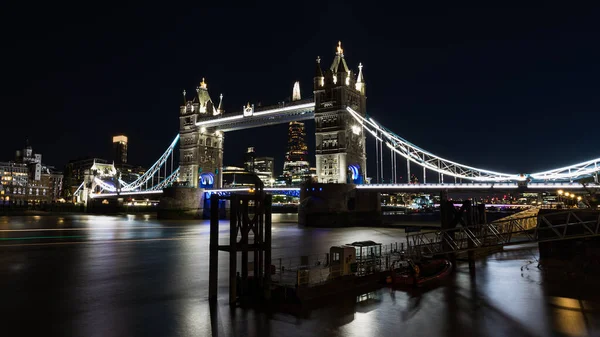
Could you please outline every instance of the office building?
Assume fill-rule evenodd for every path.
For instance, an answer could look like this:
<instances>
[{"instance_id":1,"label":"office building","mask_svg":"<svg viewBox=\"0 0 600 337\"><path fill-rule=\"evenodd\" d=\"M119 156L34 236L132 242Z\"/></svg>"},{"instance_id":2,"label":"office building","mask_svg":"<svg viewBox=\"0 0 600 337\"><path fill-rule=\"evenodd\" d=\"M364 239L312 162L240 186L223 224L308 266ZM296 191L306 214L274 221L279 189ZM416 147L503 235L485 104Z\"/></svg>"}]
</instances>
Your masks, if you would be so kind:
<instances>
[{"instance_id":1,"label":"office building","mask_svg":"<svg viewBox=\"0 0 600 337\"><path fill-rule=\"evenodd\" d=\"M127 162L127 158L128 138L124 135L118 135L113 137L114 160L116 164L126 164Z\"/></svg>"},{"instance_id":2,"label":"office building","mask_svg":"<svg viewBox=\"0 0 600 337\"><path fill-rule=\"evenodd\" d=\"M305 141L305 137L306 135L303 122L296 122L289 122L288 133L288 145L283 170L283 175L289 179L291 185L298 185L305 180L310 179L310 166L308 160L308 150Z\"/></svg>"}]
</instances>

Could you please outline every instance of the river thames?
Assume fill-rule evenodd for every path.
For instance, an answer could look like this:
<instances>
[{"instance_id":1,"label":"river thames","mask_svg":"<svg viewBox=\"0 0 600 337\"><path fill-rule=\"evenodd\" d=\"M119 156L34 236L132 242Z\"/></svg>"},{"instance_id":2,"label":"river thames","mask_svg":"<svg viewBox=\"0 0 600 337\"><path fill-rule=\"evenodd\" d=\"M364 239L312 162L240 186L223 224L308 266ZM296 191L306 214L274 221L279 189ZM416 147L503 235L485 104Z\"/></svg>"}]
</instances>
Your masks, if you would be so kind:
<instances>
[{"instance_id":1,"label":"river thames","mask_svg":"<svg viewBox=\"0 0 600 337\"><path fill-rule=\"evenodd\" d=\"M477 261L476 278L470 277L466 264L459 263L455 275L444 286L411 293L384 288L361 297L341 298L329 306L311 311L300 317L279 313L273 314L238 308L232 310L227 303L228 267L227 253L219 253L219 303L211 308L208 303L208 257L209 221L164 221L145 215L113 216L83 215L60 216L26 216L0 217L0 324L2 336L358 336L599 336L600 300L595 279L574 277L567 271L552 271L552 277L544 266L538 267L538 251L536 245L514 246ZM330 246L366 240L387 244L405 241L404 229L355 227L330 229L297 227L296 215L274 214L273 219L273 259L328 252ZM219 228L222 242L227 240L228 222L224 221Z\"/></svg>"}]
</instances>

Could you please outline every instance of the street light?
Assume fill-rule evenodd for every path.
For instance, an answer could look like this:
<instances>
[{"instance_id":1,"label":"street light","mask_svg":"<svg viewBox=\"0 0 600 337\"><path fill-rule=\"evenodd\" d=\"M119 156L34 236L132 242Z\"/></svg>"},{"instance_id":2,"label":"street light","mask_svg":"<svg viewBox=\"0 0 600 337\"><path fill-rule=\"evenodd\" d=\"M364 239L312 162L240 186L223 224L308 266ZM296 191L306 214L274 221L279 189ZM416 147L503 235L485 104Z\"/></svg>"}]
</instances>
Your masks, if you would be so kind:
<instances>
[{"instance_id":1,"label":"street light","mask_svg":"<svg viewBox=\"0 0 600 337\"><path fill-rule=\"evenodd\" d=\"M563 196L564 191L560 189L557 191L558 195L558 201L559 203L562 201L561 198L562 194Z\"/></svg>"},{"instance_id":2,"label":"street light","mask_svg":"<svg viewBox=\"0 0 600 337\"><path fill-rule=\"evenodd\" d=\"M582 199L581 195L580 197L579 195L577 198L578 201L581 201Z\"/></svg>"}]
</instances>

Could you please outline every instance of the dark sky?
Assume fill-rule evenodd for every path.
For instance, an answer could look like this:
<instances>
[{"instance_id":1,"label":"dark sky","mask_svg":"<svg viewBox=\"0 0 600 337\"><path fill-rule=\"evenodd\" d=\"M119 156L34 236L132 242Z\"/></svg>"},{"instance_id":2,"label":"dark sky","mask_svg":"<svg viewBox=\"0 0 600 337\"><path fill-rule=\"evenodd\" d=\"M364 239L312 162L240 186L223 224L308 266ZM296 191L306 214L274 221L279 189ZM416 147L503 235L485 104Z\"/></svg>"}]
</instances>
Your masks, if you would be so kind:
<instances>
[{"instance_id":1,"label":"dark sky","mask_svg":"<svg viewBox=\"0 0 600 337\"><path fill-rule=\"evenodd\" d=\"M443 157L473 166L514 173L538 171L600 157L598 130L600 118L600 8L565 7L459 8L441 6L409 7L393 1L389 8L369 1L354 5L349 2L314 3L284 0L276 4L211 7L207 2L197 1L190 4L167 5L163 3L110 7L105 3L60 4L56 2L34 5L26 1L1 5L0 26L2 33L0 88L1 133L0 160L10 160L28 137L36 152L42 153L46 163L62 167L68 160L83 156L111 157L111 136L123 132L130 138L129 162L149 166L158 158L178 131L178 108L182 101L182 89L192 92L204 76L214 101L223 92L226 111L238 111L245 102L275 103L290 96L293 83L299 79L304 97L310 95L315 57L320 54L324 67L331 65L337 41L341 39L349 66L354 69L362 61L367 85L367 112L393 131L417 145ZM246 146L255 146L259 155L274 156L280 172L285 148L286 130L285 125L226 134L226 164L237 164ZM310 148L314 151L313 126L308 125ZM369 155L370 166L374 165L373 155Z\"/></svg>"}]
</instances>

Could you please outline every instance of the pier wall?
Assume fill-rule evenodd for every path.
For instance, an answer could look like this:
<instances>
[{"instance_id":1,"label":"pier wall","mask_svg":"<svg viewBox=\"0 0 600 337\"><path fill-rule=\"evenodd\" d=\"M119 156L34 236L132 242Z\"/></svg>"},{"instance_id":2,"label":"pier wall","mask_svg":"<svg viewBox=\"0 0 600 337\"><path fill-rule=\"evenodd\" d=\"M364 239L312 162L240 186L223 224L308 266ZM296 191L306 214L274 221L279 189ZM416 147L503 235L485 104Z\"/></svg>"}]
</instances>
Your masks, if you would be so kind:
<instances>
[{"instance_id":1,"label":"pier wall","mask_svg":"<svg viewBox=\"0 0 600 337\"><path fill-rule=\"evenodd\" d=\"M168 187L163 190L163 194L161 197L157 213L157 217L160 219L202 219L204 214L204 189L200 188L180 187Z\"/></svg>"},{"instance_id":2,"label":"pier wall","mask_svg":"<svg viewBox=\"0 0 600 337\"><path fill-rule=\"evenodd\" d=\"M306 183L301 186L300 193L300 204L298 208L298 221L300 225L316 227L338 227L361 226L378 226L382 224L381 200L378 192L372 191L358 190L354 184L338 184Z\"/></svg>"}]
</instances>

